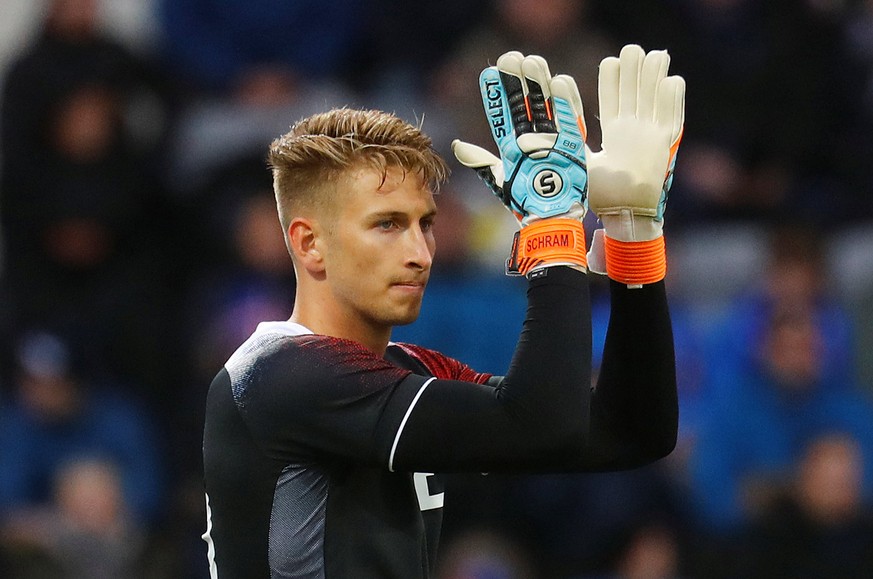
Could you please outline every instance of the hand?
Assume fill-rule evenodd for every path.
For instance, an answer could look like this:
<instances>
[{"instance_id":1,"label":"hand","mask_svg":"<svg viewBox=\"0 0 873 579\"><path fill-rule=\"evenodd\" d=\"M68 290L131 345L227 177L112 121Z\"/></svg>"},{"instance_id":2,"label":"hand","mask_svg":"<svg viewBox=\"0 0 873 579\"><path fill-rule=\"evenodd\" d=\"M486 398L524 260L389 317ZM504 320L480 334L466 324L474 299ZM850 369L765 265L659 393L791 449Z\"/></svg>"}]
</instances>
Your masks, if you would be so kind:
<instances>
[{"instance_id":1,"label":"hand","mask_svg":"<svg viewBox=\"0 0 873 579\"><path fill-rule=\"evenodd\" d=\"M620 241L642 241L654 239L662 234L663 218L684 122L685 80L678 76L667 76L670 57L666 51L652 51L647 54L637 44L623 47L619 57L609 57L602 61L599 76L599 98L602 135L602 151L589 154L590 189L589 205L603 223L607 236Z\"/></svg>"},{"instance_id":2,"label":"hand","mask_svg":"<svg viewBox=\"0 0 873 579\"><path fill-rule=\"evenodd\" d=\"M585 238L582 221L587 210L587 176L584 141L586 133L581 100L575 81L567 75L551 76L546 60L538 56L509 52L499 57L496 67L485 68L480 76L480 90L493 137L501 154L501 159L480 147L457 140L452 143L453 152L462 164L474 169L491 190L518 219L523 228L516 234L506 268L507 273L533 277L546 274L548 266L565 265L587 272Z\"/></svg>"},{"instance_id":3,"label":"hand","mask_svg":"<svg viewBox=\"0 0 873 579\"><path fill-rule=\"evenodd\" d=\"M678 76L666 76L670 60L666 51L652 51L647 54L637 44L623 47L618 58L612 57L602 60L599 76L600 117L603 141L601 151L588 154L590 183L589 204L603 224L603 229L594 232L588 260L591 269L634 287L658 281L666 275L666 261L663 237L663 224L668 192L672 183L677 151L683 134L685 97L685 80Z\"/></svg>"},{"instance_id":4,"label":"hand","mask_svg":"<svg viewBox=\"0 0 873 579\"><path fill-rule=\"evenodd\" d=\"M500 56L495 67L486 68L480 75L480 90L491 130L502 158L498 158L483 148L457 140L452 143L453 152L462 164L475 170L492 191L524 225L536 219L568 214L577 219L583 218L587 209L587 177L584 142L586 133L581 100L575 81L567 75L551 76L547 63L541 56L526 56L514 51Z\"/></svg>"}]
</instances>

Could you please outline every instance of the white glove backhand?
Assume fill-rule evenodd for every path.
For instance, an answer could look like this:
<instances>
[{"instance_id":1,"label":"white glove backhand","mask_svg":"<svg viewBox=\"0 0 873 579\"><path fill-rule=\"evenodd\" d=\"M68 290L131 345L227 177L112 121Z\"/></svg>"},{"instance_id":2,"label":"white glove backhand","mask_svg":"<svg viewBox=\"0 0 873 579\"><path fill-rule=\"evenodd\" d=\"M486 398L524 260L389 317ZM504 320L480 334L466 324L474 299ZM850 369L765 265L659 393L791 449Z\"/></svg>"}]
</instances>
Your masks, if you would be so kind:
<instances>
[{"instance_id":1,"label":"white glove backhand","mask_svg":"<svg viewBox=\"0 0 873 579\"><path fill-rule=\"evenodd\" d=\"M606 236L619 241L650 241L662 235L663 217L677 151L682 136L684 120L685 82L681 76L667 76L670 57L666 51L652 51L647 54L638 45L626 45L618 57L609 57L602 61L599 73L599 98L602 145L601 152L588 154L589 185L589 207L603 222Z\"/></svg>"}]
</instances>

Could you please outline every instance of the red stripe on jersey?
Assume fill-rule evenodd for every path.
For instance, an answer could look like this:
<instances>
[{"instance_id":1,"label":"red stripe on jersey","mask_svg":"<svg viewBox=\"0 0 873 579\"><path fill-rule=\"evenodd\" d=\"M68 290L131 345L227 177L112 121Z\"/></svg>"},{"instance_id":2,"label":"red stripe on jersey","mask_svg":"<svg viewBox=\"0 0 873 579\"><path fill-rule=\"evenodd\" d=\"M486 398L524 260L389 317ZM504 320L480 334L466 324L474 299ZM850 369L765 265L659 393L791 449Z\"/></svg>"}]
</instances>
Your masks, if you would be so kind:
<instances>
[{"instance_id":1,"label":"red stripe on jersey","mask_svg":"<svg viewBox=\"0 0 873 579\"><path fill-rule=\"evenodd\" d=\"M395 344L427 368L435 378L457 380L482 384L486 383L493 374L477 372L461 362L436 351L413 344L401 343Z\"/></svg>"}]
</instances>

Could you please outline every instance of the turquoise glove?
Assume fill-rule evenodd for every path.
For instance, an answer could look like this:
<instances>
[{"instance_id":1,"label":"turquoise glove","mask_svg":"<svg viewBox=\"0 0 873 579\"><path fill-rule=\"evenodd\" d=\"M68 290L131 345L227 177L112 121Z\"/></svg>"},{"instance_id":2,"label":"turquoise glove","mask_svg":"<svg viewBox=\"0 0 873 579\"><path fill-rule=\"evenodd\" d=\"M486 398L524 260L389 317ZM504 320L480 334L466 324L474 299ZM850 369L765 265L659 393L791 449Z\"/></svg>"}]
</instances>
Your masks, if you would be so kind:
<instances>
[{"instance_id":1,"label":"turquoise glove","mask_svg":"<svg viewBox=\"0 0 873 579\"><path fill-rule=\"evenodd\" d=\"M534 219L561 215L582 220L587 210L587 194L588 180L585 156L585 141L586 131L581 100L575 81L568 75L551 76L547 63L543 58L535 55L526 56L514 51L502 55L495 66L484 69L479 78L480 90L493 137L500 151L501 159L478 146L456 140L452 144L453 153L463 165L474 169L491 190L524 225Z\"/></svg>"}]
</instances>

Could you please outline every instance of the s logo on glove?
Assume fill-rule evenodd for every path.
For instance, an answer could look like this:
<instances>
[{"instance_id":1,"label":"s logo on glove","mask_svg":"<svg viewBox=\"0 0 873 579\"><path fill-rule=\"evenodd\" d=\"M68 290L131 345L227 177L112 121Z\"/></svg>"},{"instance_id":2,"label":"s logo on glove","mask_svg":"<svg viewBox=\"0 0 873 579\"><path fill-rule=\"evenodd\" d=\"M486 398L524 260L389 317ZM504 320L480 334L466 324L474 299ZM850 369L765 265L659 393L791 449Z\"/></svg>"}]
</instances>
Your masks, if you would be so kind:
<instances>
[{"instance_id":1,"label":"s logo on glove","mask_svg":"<svg viewBox=\"0 0 873 579\"><path fill-rule=\"evenodd\" d=\"M453 152L461 163L474 169L497 197L524 223L537 218L546 218L571 213L574 218L582 219L587 208L587 194L588 180L584 144L586 133L581 100L575 81L567 75L551 76L545 59L534 55L526 56L514 51L501 55L496 66L483 69L479 82L483 102L493 137L501 155L500 159L480 147L456 140L452 144Z\"/></svg>"},{"instance_id":2,"label":"s logo on glove","mask_svg":"<svg viewBox=\"0 0 873 579\"><path fill-rule=\"evenodd\" d=\"M534 180L534 188L538 195L544 198L552 197L560 193L563 188L563 181L560 175L550 169L546 169L537 174Z\"/></svg>"}]
</instances>

